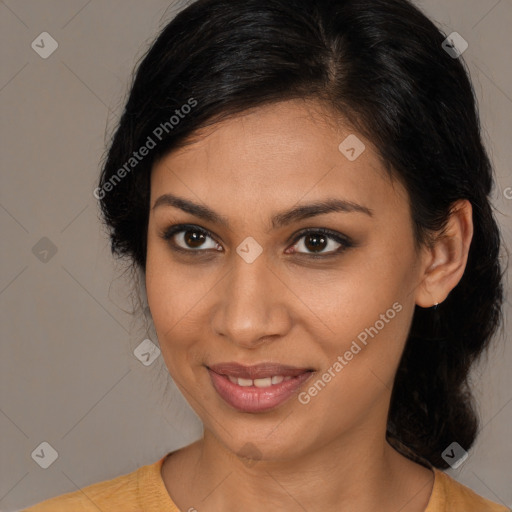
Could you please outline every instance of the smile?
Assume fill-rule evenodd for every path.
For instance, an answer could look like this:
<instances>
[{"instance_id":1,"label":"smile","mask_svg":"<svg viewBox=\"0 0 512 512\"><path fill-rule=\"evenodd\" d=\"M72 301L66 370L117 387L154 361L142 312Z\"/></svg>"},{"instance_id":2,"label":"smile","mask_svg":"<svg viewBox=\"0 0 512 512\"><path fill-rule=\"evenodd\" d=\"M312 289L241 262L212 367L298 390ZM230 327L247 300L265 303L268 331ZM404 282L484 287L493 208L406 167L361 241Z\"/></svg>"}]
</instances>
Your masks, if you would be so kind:
<instances>
[{"instance_id":1,"label":"smile","mask_svg":"<svg viewBox=\"0 0 512 512\"><path fill-rule=\"evenodd\" d=\"M260 388L264 388L269 387L273 385L279 384L284 381L292 379L291 375L285 377L281 375L264 378L257 379L251 380L253 379L236 378L228 375L228 379L233 383L239 386L244 387L254 386Z\"/></svg>"},{"instance_id":2,"label":"smile","mask_svg":"<svg viewBox=\"0 0 512 512\"><path fill-rule=\"evenodd\" d=\"M297 393L305 381L309 379L314 372L310 369L293 367L271 363L264 363L250 367L241 365L237 363L224 363L207 367L213 387L219 396L230 406L240 412L255 413L269 411L283 404L292 396Z\"/></svg>"}]
</instances>

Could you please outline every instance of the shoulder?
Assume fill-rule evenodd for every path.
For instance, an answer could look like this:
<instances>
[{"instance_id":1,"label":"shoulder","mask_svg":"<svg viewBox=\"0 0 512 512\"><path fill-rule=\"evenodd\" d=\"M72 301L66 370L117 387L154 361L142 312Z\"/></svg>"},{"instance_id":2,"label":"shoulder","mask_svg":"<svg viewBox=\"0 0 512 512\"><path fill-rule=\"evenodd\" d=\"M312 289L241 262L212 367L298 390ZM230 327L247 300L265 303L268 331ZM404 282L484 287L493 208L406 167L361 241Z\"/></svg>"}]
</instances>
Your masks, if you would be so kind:
<instances>
[{"instance_id":1,"label":"shoulder","mask_svg":"<svg viewBox=\"0 0 512 512\"><path fill-rule=\"evenodd\" d=\"M144 466L130 473L122 475L112 479L99 482L69 493L52 498L24 509L20 512L97 512L101 510L112 512L141 512L141 501L147 499L148 493L154 496L158 495L160 470L163 458L152 464Z\"/></svg>"},{"instance_id":2,"label":"shoulder","mask_svg":"<svg viewBox=\"0 0 512 512\"><path fill-rule=\"evenodd\" d=\"M140 469L131 473L119 476L115 478L90 485L79 490L58 496L47 500L23 510L22 512L63 512L72 510L75 512L97 512L98 509L103 510L103 506L108 504L108 510L119 510L112 507L116 505L125 512L130 512L135 509L129 507L129 503L133 503L136 501L137 489L137 477Z\"/></svg>"},{"instance_id":3,"label":"shoulder","mask_svg":"<svg viewBox=\"0 0 512 512\"><path fill-rule=\"evenodd\" d=\"M476 493L469 488L458 482L442 471L435 469L435 479L433 491L427 508L424 512L510 512L509 508L486 499Z\"/></svg>"}]
</instances>

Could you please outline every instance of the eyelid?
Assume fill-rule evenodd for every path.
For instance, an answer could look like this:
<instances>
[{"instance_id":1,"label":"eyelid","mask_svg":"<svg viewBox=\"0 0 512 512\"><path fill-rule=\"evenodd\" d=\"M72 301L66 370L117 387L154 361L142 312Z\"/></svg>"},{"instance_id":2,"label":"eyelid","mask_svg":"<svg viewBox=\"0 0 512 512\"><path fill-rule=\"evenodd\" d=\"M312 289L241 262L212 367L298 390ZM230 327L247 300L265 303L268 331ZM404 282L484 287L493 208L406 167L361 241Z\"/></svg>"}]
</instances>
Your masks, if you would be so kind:
<instances>
[{"instance_id":1,"label":"eyelid","mask_svg":"<svg viewBox=\"0 0 512 512\"><path fill-rule=\"evenodd\" d=\"M176 245L175 243L171 242L171 238L177 234L189 230L194 230L201 233L210 238L216 243L219 244L217 238L207 229L194 224L178 224L165 228L160 234L161 238L169 242L172 250L194 256L200 255L204 256L207 252L212 250L199 249L195 250L191 249L185 249Z\"/></svg>"},{"instance_id":2,"label":"eyelid","mask_svg":"<svg viewBox=\"0 0 512 512\"><path fill-rule=\"evenodd\" d=\"M323 253L293 252L294 255L304 256L310 258L327 258L331 256L335 256L356 245L350 238L343 234L326 228L308 227L310 228L304 228L295 233L288 239L287 244L293 246L302 238L310 234L321 234L341 245L338 249ZM220 244L216 237L207 229L194 224L176 224L164 229L160 234L161 238L169 242L172 249L178 252L184 253L196 256L199 255L205 256L215 249L185 249L171 242L170 239L175 235L184 231L191 230L195 230L212 239L216 244Z\"/></svg>"},{"instance_id":3,"label":"eyelid","mask_svg":"<svg viewBox=\"0 0 512 512\"><path fill-rule=\"evenodd\" d=\"M292 246L296 245L299 241L301 239L310 234L321 234L341 245L339 248L323 253L294 252L293 254L310 258L327 258L331 256L335 256L356 245L350 238L343 234L326 228L316 228L311 227L302 229L291 237Z\"/></svg>"}]
</instances>

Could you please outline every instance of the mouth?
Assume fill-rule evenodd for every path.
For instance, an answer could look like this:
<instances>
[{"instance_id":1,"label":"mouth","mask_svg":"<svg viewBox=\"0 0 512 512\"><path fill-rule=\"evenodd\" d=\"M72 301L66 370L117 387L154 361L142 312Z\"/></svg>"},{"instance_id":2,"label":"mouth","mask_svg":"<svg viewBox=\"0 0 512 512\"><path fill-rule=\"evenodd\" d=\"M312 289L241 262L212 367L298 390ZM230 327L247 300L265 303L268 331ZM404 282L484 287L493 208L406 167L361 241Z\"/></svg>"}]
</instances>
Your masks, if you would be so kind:
<instances>
[{"instance_id":1,"label":"mouth","mask_svg":"<svg viewBox=\"0 0 512 512\"><path fill-rule=\"evenodd\" d=\"M214 389L225 402L238 411L254 413L268 411L281 405L297 392L302 385L311 377L315 370L308 368L301 368L273 363L263 363L252 366L246 366L232 362L207 366Z\"/></svg>"}]
</instances>

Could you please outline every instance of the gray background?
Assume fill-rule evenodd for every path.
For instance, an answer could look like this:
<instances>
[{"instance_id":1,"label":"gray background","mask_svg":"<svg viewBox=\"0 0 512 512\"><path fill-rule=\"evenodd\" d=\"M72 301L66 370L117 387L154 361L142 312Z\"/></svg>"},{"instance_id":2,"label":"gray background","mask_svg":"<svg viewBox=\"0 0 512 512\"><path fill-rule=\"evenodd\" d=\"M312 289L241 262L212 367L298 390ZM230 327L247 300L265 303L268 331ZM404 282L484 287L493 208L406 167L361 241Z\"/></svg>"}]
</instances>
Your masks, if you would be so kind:
<instances>
[{"instance_id":1,"label":"gray background","mask_svg":"<svg viewBox=\"0 0 512 512\"><path fill-rule=\"evenodd\" d=\"M115 125L126 94L132 70L157 33L182 6L163 0L43 0L0 0L1 67L0 74L2 193L0 200L2 239L0 282L2 337L0 364L0 511L11 512L48 498L127 473L199 438L202 425L174 386L161 357L145 367L132 352L146 338L157 340L152 330L129 314L133 306L129 277L110 255L108 241L99 223L97 201L93 196L106 137ZM509 249L512 241L512 182L511 161L512 75L510 65L512 6L511 0L425 0L417 2L447 35L456 30L470 43L465 55L480 103L485 139L496 168L498 181L494 196L496 214ZM466 462L448 474L494 501L512 506L511 465L512 373L511 329L506 324L490 355L473 373L476 395L482 418L482 431ZM58 49L49 57L43 60L30 45L45 30L58 42ZM58 452L58 459L45 470L30 455L45 441ZM506 317L511 318L511 303L506 304Z\"/></svg>"}]
</instances>

